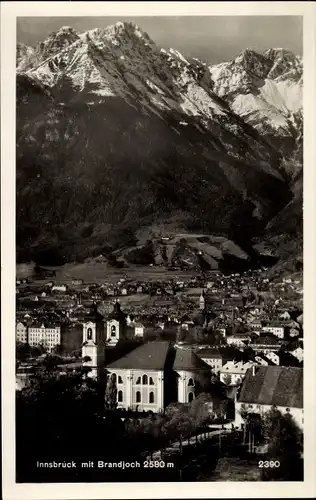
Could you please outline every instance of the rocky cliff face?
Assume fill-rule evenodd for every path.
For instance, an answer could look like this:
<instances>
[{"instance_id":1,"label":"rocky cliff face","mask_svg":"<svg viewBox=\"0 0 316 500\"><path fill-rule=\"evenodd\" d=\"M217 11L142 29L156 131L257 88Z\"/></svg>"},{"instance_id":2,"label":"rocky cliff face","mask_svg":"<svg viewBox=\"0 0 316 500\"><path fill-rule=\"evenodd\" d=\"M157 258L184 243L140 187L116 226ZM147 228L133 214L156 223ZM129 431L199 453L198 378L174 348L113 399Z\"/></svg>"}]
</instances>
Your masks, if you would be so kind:
<instances>
[{"instance_id":1,"label":"rocky cliff face","mask_svg":"<svg viewBox=\"0 0 316 500\"><path fill-rule=\"evenodd\" d=\"M63 27L57 32L51 33L45 41L38 42L35 47L29 47L23 44L18 44L17 51L18 51L17 64L17 71L26 71L34 68L38 66L46 60L65 49L80 38L75 30L70 27Z\"/></svg>"},{"instance_id":2,"label":"rocky cliff face","mask_svg":"<svg viewBox=\"0 0 316 500\"><path fill-rule=\"evenodd\" d=\"M16 60L17 68L19 68L21 63L25 61L30 57L34 50L33 48L27 45L22 43L18 43L17 45L16 56Z\"/></svg>"},{"instance_id":3,"label":"rocky cliff face","mask_svg":"<svg viewBox=\"0 0 316 500\"><path fill-rule=\"evenodd\" d=\"M279 48L273 48L259 54L252 50L246 49L232 61L207 67L212 76L213 84L212 88L217 95L227 100L232 110L252 126L275 147L280 148L284 156L289 156L301 146L303 125L302 110L303 69L302 58L286 50Z\"/></svg>"},{"instance_id":4,"label":"rocky cliff face","mask_svg":"<svg viewBox=\"0 0 316 500\"><path fill-rule=\"evenodd\" d=\"M66 26L32 49L18 48L17 67L17 241L20 259L34 258L43 251L67 260L80 256L83 248L89 254L99 250L104 244L121 245L122 239L118 234L130 235L141 226L158 221L178 220L182 229L224 234L232 238L241 233L248 239L263 228L292 198L290 187L281 167L283 159L265 133L238 113L230 96L240 95L231 82L231 91L220 91L214 71L199 60L189 61L177 51L159 49L147 34L131 23L117 23L116 25L79 34ZM275 65L266 54L258 64L257 73L262 75L272 71L276 76L281 70L283 64Z\"/></svg>"}]
</instances>

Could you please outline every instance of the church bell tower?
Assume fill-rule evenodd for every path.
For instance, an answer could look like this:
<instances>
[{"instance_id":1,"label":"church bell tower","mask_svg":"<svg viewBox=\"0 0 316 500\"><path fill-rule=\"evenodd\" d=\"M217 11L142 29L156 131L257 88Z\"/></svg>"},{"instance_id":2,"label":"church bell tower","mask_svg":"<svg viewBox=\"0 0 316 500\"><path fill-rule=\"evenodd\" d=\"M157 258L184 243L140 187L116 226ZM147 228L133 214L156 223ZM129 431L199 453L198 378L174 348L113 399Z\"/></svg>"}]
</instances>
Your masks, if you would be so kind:
<instances>
[{"instance_id":1,"label":"church bell tower","mask_svg":"<svg viewBox=\"0 0 316 500\"><path fill-rule=\"evenodd\" d=\"M82 362L84 366L89 368L89 376L98 379L104 370L105 352L105 333L104 324L100 316L97 312L96 306L94 303L92 314L88 316L83 324L82 358L88 358Z\"/></svg>"}]
</instances>

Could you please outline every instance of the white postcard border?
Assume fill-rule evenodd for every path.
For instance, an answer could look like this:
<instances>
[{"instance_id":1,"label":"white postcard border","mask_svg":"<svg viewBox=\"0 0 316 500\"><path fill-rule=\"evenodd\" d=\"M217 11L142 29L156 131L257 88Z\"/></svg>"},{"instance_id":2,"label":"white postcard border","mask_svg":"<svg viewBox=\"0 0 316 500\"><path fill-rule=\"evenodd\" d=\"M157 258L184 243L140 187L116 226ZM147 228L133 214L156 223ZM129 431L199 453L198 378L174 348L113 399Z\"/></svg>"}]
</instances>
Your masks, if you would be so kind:
<instances>
[{"instance_id":1,"label":"white postcard border","mask_svg":"<svg viewBox=\"0 0 316 500\"><path fill-rule=\"evenodd\" d=\"M315 458L316 442L316 397L315 378L316 344L315 340L316 314L315 286L316 268L316 234L315 230L316 196L315 139L316 135L315 66L316 57L315 28L316 11L314 2L116 2L4 2L1 6L1 199L1 244L2 348L2 418L3 500L29 500L129 498L270 498L312 498L316 492ZM15 311L15 67L16 41L16 17L27 16L116 16L121 14L125 16L218 15L288 15L304 17L304 333L305 354L304 365L305 471L305 482L295 483L233 483L224 482L218 483L103 483L19 484L15 483Z\"/></svg>"}]
</instances>

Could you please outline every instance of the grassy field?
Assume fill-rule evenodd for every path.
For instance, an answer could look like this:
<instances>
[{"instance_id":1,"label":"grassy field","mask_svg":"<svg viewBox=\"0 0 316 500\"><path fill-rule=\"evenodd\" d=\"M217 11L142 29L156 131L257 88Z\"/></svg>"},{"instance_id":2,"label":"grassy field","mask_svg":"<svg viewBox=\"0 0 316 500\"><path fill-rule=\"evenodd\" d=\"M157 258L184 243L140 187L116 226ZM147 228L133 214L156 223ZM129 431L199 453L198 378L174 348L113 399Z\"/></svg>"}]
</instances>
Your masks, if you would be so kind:
<instances>
[{"instance_id":1,"label":"grassy field","mask_svg":"<svg viewBox=\"0 0 316 500\"><path fill-rule=\"evenodd\" d=\"M105 282L114 283L123 278L129 279L133 281L142 281L146 282L159 281L164 281L172 279L178 281L187 281L193 277L198 276L199 272L193 271L169 270L164 267L152 266L134 266L129 268L119 269L108 266L106 263L90 262L86 263L64 264L64 266L52 267L48 268L56 271L56 277L52 278L53 281L69 284L74 279L81 279L86 283L101 283ZM33 266L21 265L16 265L16 276L32 278Z\"/></svg>"}]
</instances>

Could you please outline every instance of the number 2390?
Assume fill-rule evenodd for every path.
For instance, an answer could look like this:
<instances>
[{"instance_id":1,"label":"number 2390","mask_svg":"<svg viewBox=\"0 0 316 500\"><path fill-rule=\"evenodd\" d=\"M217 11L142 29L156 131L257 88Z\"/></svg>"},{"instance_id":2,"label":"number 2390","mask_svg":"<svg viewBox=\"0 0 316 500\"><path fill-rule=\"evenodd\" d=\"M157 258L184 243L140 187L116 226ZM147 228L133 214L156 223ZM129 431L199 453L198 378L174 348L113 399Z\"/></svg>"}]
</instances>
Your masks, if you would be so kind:
<instances>
[{"instance_id":1,"label":"number 2390","mask_svg":"<svg viewBox=\"0 0 316 500\"><path fill-rule=\"evenodd\" d=\"M278 461L259 461L258 467L261 468L276 468L280 467L280 462Z\"/></svg>"}]
</instances>

